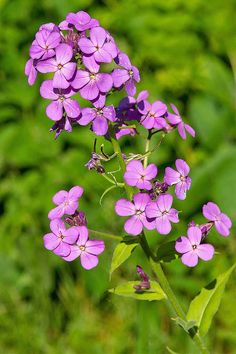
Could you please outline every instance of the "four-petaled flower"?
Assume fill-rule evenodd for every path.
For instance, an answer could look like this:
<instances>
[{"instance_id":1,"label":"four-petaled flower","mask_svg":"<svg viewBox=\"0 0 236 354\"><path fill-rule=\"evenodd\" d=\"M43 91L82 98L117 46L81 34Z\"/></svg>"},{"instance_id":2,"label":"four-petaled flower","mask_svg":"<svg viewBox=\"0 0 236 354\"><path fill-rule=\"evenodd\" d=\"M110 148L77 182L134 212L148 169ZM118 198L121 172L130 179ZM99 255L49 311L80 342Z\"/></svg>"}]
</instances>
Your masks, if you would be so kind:
<instances>
[{"instance_id":1,"label":"four-petaled flower","mask_svg":"<svg viewBox=\"0 0 236 354\"><path fill-rule=\"evenodd\" d=\"M216 229L218 233L225 237L229 236L232 223L230 219L226 214L222 213L218 206L214 203L213 202L209 202L203 206L203 214L205 218L214 223Z\"/></svg>"},{"instance_id":2,"label":"four-petaled flower","mask_svg":"<svg viewBox=\"0 0 236 354\"><path fill-rule=\"evenodd\" d=\"M49 118L55 121L57 121L61 119L65 110L68 117L73 118L77 118L80 114L80 107L77 101L70 98L76 93L70 88L62 90L53 88L53 80L47 80L42 83L40 89L40 93L42 97L47 99L54 100L46 107L46 113Z\"/></svg>"},{"instance_id":3,"label":"four-petaled flower","mask_svg":"<svg viewBox=\"0 0 236 354\"><path fill-rule=\"evenodd\" d=\"M146 216L150 219L155 219L155 226L158 232L161 234L165 235L170 233L171 229L171 222L175 223L179 223L178 212L175 208L171 208L173 201L173 197L169 194L161 194L155 202L152 202L147 205L145 210Z\"/></svg>"},{"instance_id":4,"label":"four-petaled flower","mask_svg":"<svg viewBox=\"0 0 236 354\"><path fill-rule=\"evenodd\" d=\"M81 117L78 121L79 124L83 126L88 124L92 121L92 129L96 135L100 136L104 136L107 133L108 129L108 121L114 122L116 120L116 116L114 107L112 105L110 106L99 108L86 108L82 109L81 113Z\"/></svg>"},{"instance_id":5,"label":"four-petaled flower","mask_svg":"<svg viewBox=\"0 0 236 354\"><path fill-rule=\"evenodd\" d=\"M36 59L47 59L53 57L55 53L55 48L59 45L61 40L61 36L59 32L55 31L51 31L44 29L43 29L36 33L35 40L34 40L30 49L30 54L31 58Z\"/></svg>"},{"instance_id":6,"label":"four-petaled flower","mask_svg":"<svg viewBox=\"0 0 236 354\"><path fill-rule=\"evenodd\" d=\"M49 219L53 220L54 219L61 218L64 214L73 215L78 207L78 201L80 197L81 197L83 193L83 189L79 186L75 186L69 190L69 192L62 190L56 193L53 198L53 202L57 205L57 207L51 210L48 215Z\"/></svg>"},{"instance_id":7,"label":"four-petaled flower","mask_svg":"<svg viewBox=\"0 0 236 354\"><path fill-rule=\"evenodd\" d=\"M89 14L83 11L80 11L76 13L69 13L66 17L66 21L68 25L72 25L80 32L82 32L97 26L99 26L99 22L95 19L92 19Z\"/></svg>"},{"instance_id":8,"label":"four-petaled flower","mask_svg":"<svg viewBox=\"0 0 236 354\"><path fill-rule=\"evenodd\" d=\"M188 165L185 161L181 159L177 159L175 163L177 170L178 171L176 171L170 167L165 168L165 173L164 180L169 186L174 185L176 185L175 190L176 195L178 199L183 200L186 198L186 193L188 189L189 191L191 184L191 178L188 176L190 169Z\"/></svg>"},{"instance_id":9,"label":"four-petaled flower","mask_svg":"<svg viewBox=\"0 0 236 354\"><path fill-rule=\"evenodd\" d=\"M45 235L44 236L44 244L45 248L52 251L57 255L63 257L69 256L71 252L71 245L73 244L77 241L79 233L78 232L78 227L72 227L68 229L67 230L63 221L59 219L55 219L50 222L50 228L52 232Z\"/></svg>"},{"instance_id":10,"label":"four-petaled flower","mask_svg":"<svg viewBox=\"0 0 236 354\"><path fill-rule=\"evenodd\" d=\"M120 216L132 216L124 223L124 228L127 233L135 236L139 235L142 231L144 226L145 227L150 230L154 230L155 226L153 222L147 220L147 218L145 214L145 210L146 206L151 200L148 194L144 193L138 193L133 196L133 202L129 201L125 199L121 199L116 202L115 209L116 213Z\"/></svg>"},{"instance_id":11,"label":"four-petaled flower","mask_svg":"<svg viewBox=\"0 0 236 354\"><path fill-rule=\"evenodd\" d=\"M62 258L65 260L69 262L74 260L80 256L81 266L87 270L91 269L97 266L98 262L98 258L97 256L103 252L105 248L105 246L104 241L100 240L89 240L88 237L88 230L85 226L76 227L79 229L79 234L77 242L73 245L71 247L71 251L69 255Z\"/></svg>"},{"instance_id":12,"label":"four-petaled flower","mask_svg":"<svg viewBox=\"0 0 236 354\"><path fill-rule=\"evenodd\" d=\"M73 50L70 45L66 44L61 44L55 48L55 53L56 57L45 60L39 61L37 64L37 70L42 73L55 72L53 79L53 87L56 88L66 89L71 85L68 81L72 79L76 69L76 63L71 61L73 54Z\"/></svg>"},{"instance_id":13,"label":"four-petaled flower","mask_svg":"<svg viewBox=\"0 0 236 354\"><path fill-rule=\"evenodd\" d=\"M152 190L152 183L149 181L156 177L158 171L156 166L153 164L148 165L146 168L144 168L142 162L137 160L133 160L128 163L126 167L126 171L124 175L124 178L126 183L131 186L135 186L140 189Z\"/></svg>"},{"instance_id":14,"label":"four-petaled flower","mask_svg":"<svg viewBox=\"0 0 236 354\"><path fill-rule=\"evenodd\" d=\"M135 82L139 82L140 81L140 77L138 69L134 66L131 63L127 55L123 53L119 53L118 55L117 62L122 68L122 69L118 68L113 70L112 76L114 84L114 87L119 88L121 88L124 84L127 94L131 96L134 96L136 92Z\"/></svg>"},{"instance_id":15,"label":"four-petaled flower","mask_svg":"<svg viewBox=\"0 0 236 354\"><path fill-rule=\"evenodd\" d=\"M154 128L159 129L165 128L167 125L166 120L162 117L166 114L167 110L167 107L163 102L159 101L157 101L152 104L145 100L144 100L139 103L138 104L138 109L141 114L142 114L140 122L146 129L150 129Z\"/></svg>"},{"instance_id":16,"label":"four-petaled flower","mask_svg":"<svg viewBox=\"0 0 236 354\"><path fill-rule=\"evenodd\" d=\"M107 73L100 73L99 68L91 62L87 64L88 70L77 70L76 75L72 83L72 87L80 91L81 96L85 99L90 100L94 100L98 98L100 94L109 92L113 85L113 81L111 75Z\"/></svg>"},{"instance_id":17,"label":"four-petaled flower","mask_svg":"<svg viewBox=\"0 0 236 354\"><path fill-rule=\"evenodd\" d=\"M181 258L183 264L187 265L188 267L192 267L196 266L198 262L198 257L205 261L211 260L214 254L214 247L210 244L201 244L202 237L202 233L199 227L193 226L188 229L187 233L188 237L182 236L176 240L175 247L176 251L183 254Z\"/></svg>"},{"instance_id":18,"label":"four-petaled flower","mask_svg":"<svg viewBox=\"0 0 236 354\"><path fill-rule=\"evenodd\" d=\"M186 131L193 137L195 137L195 130L189 125L184 123L177 108L174 104L171 104L171 107L175 114L171 113L168 112L167 117L168 121L170 122L172 126L177 126L178 132L182 139L186 139Z\"/></svg>"},{"instance_id":19,"label":"four-petaled flower","mask_svg":"<svg viewBox=\"0 0 236 354\"><path fill-rule=\"evenodd\" d=\"M112 42L108 42L107 39L107 32L101 27L96 27L91 29L90 34L90 39L89 39L85 37L81 38L78 42L78 44L82 52L87 55L91 56L99 63L110 63L117 55L117 49L116 45Z\"/></svg>"}]
</instances>

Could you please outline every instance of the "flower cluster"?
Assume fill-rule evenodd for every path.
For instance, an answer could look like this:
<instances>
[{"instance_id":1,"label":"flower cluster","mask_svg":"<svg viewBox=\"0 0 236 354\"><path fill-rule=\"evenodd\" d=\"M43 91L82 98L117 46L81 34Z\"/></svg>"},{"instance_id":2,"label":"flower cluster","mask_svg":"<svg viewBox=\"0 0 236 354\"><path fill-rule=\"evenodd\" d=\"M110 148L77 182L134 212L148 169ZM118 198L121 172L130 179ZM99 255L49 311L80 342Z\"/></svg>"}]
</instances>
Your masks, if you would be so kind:
<instances>
[{"instance_id":1,"label":"flower cluster","mask_svg":"<svg viewBox=\"0 0 236 354\"><path fill-rule=\"evenodd\" d=\"M85 215L82 211L77 211L79 204L79 200L83 193L83 189L79 186L75 186L68 191L62 190L55 194L53 198L53 203L57 206L49 212L48 216L50 220L50 226L51 232L44 235L44 247L69 262L74 260L79 257L83 268L88 269L96 267L98 263L98 258L97 256L103 252L105 248L104 242L100 240L90 240ZM66 228L65 222L71 226Z\"/></svg>"},{"instance_id":2,"label":"flower cluster","mask_svg":"<svg viewBox=\"0 0 236 354\"><path fill-rule=\"evenodd\" d=\"M136 236L142 233L143 229L152 230L156 228L159 234L166 235L170 233L172 228L171 223L179 223L178 211L172 207L173 201L173 196L166 191L173 185L175 185L175 193L177 198L181 200L185 199L187 190L189 190L191 185L191 179L189 176L190 169L187 163L181 159L177 159L175 163L177 171L170 167L165 168L164 183L155 179L159 170L153 163L144 168L143 163L138 160L133 160L127 163L124 175L124 179L127 185L138 188L140 192L134 195L132 201L125 199L118 200L115 205L115 210L118 215L129 217L124 225L124 230L131 235ZM231 221L227 215L222 213L216 204L210 202L203 206L203 215L209 222L199 226L192 222L187 233L189 237L181 236L176 242L176 251L182 254L181 260L186 266L193 267L198 263L198 258L205 260L210 260L214 254L214 247L203 241L214 225L216 229L222 236L228 236L231 225Z\"/></svg>"},{"instance_id":3,"label":"flower cluster","mask_svg":"<svg viewBox=\"0 0 236 354\"><path fill-rule=\"evenodd\" d=\"M211 244L205 243L205 238L209 233L213 226L214 226L219 234L225 237L229 235L232 224L228 216L220 211L219 207L215 203L209 202L203 206L203 215L209 222L205 224L197 226L193 221L189 226L187 233L188 237L182 236L177 239L175 246L176 251L182 254L181 259L184 264L190 267L196 266L198 262L198 257L205 261L212 259L214 252L214 248Z\"/></svg>"},{"instance_id":4,"label":"flower cluster","mask_svg":"<svg viewBox=\"0 0 236 354\"><path fill-rule=\"evenodd\" d=\"M108 128L107 120L114 122L116 118L114 106L106 106L106 98L111 90L119 90L124 86L128 94L134 95L136 91L135 83L140 81L139 72L137 68L131 64L130 60L126 54L121 52L109 32L102 27L97 20L93 19L84 10L77 13L69 13L64 21L57 25L50 23L42 25L39 29L29 51L30 57L25 66L25 73L28 77L29 84L33 85L39 73L52 73L52 79L42 83L40 93L42 97L51 101L46 110L47 117L56 122L51 129L56 131L56 137L60 134L62 130L71 131L73 123L86 125L92 122L92 130L98 135L106 135ZM84 99L91 102L93 108L80 109L78 102L70 98L78 93ZM111 63L115 64L112 72L104 72L103 65Z\"/></svg>"},{"instance_id":5,"label":"flower cluster","mask_svg":"<svg viewBox=\"0 0 236 354\"><path fill-rule=\"evenodd\" d=\"M150 103L148 90L141 91L136 97L136 85L140 80L139 70L132 64L127 54L121 52L110 33L86 12L80 11L76 13L69 13L59 25L48 23L41 26L36 34L29 52L30 58L26 63L25 70L30 86L35 83L38 73L47 74L47 80L43 81L40 87L41 96L50 101L46 109L46 114L54 123L50 131L56 131L56 137L63 131L71 132L73 125L89 126L97 136L102 136L113 143L125 135L134 136L139 133L138 128L146 129L149 142L152 136L158 132L169 133L175 129L183 140L188 134L195 138L195 130L184 122L176 106L171 103L170 108L160 99ZM91 158L85 166L103 175L113 185L102 194L115 188L128 186L132 191L130 200L122 198L115 203L115 211L120 216L128 217L124 225L125 232L134 236L140 235L144 228L151 230L156 229L159 234L166 235L171 232L172 224L179 223L179 212L173 207L174 195L180 200L184 200L191 186L190 169L187 163L180 158L175 161L176 169L166 166L163 180L157 179L158 169L154 163L148 164L148 157L152 151L145 151L144 155L131 154L127 157L115 148L113 156L106 155L101 146L101 155L96 152L95 143ZM51 232L44 236L44 246L68 262L80 257L83 268L90 269L98 264L98 255L104 251L104 242L99 240L90 240L85 214L78 209L83 190L80 186L76 186L67 191L62 190L53 196L54 207L48 214ZM210 202L203 206L203 215L207 220L206 224L196 225L194 221L188 226L187 235L177 239L175 247L185 265L192 267L198 263L198 259L209 260L214 256L214 247L204 241L213 227L224 237L228 236L232 223L228 216L220 211L216 204ZM118 156L121 171L126 166L123 176L124 183L119 183L111 171L112 180L106 173L103 162ZM106 103L108 95L123 88L127 96L122 98L117 107ZM141 291L150 287L149 278L139 265L137 270L142 282L134 289ZM78 96L87 102L81 107L77 100ZM170 192L174 185L174 193Z\"/></svg>"}]
</instances>

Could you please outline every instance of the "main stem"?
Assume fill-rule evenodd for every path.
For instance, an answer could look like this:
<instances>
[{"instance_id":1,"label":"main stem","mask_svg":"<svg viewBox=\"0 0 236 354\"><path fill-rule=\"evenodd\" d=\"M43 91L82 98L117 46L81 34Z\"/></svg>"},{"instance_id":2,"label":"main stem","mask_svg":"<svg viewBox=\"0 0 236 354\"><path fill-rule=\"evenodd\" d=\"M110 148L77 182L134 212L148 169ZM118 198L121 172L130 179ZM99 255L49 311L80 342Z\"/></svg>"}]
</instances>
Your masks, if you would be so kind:
<instances>
[{"instance_id":1,"label":"main stem","mask_svg":"<svg viewBox=\"0 0 236 354\"><path fill-rule=\"evenodd\" d=\"M157 277L162 288L166 294L169 302L172 308L178 317L187 322L186 315L174 293L163 271L161 264L158 262L156 262L155 258L151 250L150 249L144 234L144 232L141 237L140 244L145 254L149 260L151 266L154 273ZM209 352L200 336L194 329L190 329L189 334L193 340L199 348L201 353L204 354L209 354Z\"/></svg>"},{"instance_id":2,"label":"main stem","mask_svg":"<svg viewBox=\"0 0 236 354\"><path fill-rule=\"evenodd\" d=\"M160 263L156 261L155 257L150 249L146 239L144 233L143 233L140 240L140 244L145 254L149 260L151 266L155 275L156 275L159 280L160 284L167 296L169 302L172 308L178 317L185 321L186 321L186 315L174 293L164 273ZM118 159L122 173L125 173L126 166L122 156L122 153L118 142L115 137L114 132L111 131L111 142L113 146L115 154L117 152ZM200 351L200 353L205 354L209 354L209 352L200 336L194 329L190 329L189 334L198 347ZM131 188L125 184L125 188L128 198L132 201L132 188ZM146 144L145 148L145 152L149 151L150 142L151 136L150 130L149 133ZM145 157L144 163L144 167L147 167L148 158Z\"/></svg>"}]
</instances>

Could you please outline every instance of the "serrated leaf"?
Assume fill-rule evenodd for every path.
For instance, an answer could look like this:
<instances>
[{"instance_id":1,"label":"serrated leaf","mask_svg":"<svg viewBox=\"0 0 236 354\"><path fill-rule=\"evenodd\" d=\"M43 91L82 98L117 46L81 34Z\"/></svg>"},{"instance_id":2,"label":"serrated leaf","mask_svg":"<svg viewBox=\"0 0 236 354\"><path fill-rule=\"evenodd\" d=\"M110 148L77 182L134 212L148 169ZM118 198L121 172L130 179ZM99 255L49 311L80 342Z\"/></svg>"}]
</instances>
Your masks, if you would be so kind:
<instances>
[{"instance_id":1,"label":"serrated leaf","mask_svg":"<svg viewBox=\"0 0 236 354\"><path fill-rule=\"evenodd\" d=\"M169 262L170 262L175 259L176 259L177 253L175 249L175 241L172 241L164 243L158 248L156 255L158 261Z\"/></svg>"},{"instance_id":2,"label":"serrated leaf","mask_svg":"<svg viewBox=\"0 0 236 354\"><path fill-rule=\"evenodd\" d=\"M217 311L220 304L221 298L222 298L225 286L232 272L236 265L236 262L229 270L221 274L209 284L204 288L201 291L192 301L189 308L187 315L187 319L190 321L196 321L197 325L199 328L199 332L202 336L206 335L210 327L212 319Z\"/></svg>"},{"instance_id":3,"label":"serrated leaf","mask_svg":"<svg viewBox=\"0 0 236 354\"><path fill-rule=\"evenodd\" d=\"M117 245L113 253L113 255L110 270L110 278L115 269L116 269L129 258L131 254L137 246L139 244L137 240L131 239L133 240L127 240L123 241Z\"/></svg>"},{"instance_id":4,"label":"serrated leaf","mask_svg":"<svg viewBox=\"0 0 236 354\"><path fill-rule=\"evenodd\" d=\"M150 281L150 285L151 285L150 289L148 289L142 292L138 292L137 293L133 286L140 284L140 281L130 281L116 287L112 289L109 289L109 292L113 293L120 296L129 297L139 300L146 300L148 301L161 300L166 298L166 295L160 286L156 281Z\"/></svg>"}]
</instances>

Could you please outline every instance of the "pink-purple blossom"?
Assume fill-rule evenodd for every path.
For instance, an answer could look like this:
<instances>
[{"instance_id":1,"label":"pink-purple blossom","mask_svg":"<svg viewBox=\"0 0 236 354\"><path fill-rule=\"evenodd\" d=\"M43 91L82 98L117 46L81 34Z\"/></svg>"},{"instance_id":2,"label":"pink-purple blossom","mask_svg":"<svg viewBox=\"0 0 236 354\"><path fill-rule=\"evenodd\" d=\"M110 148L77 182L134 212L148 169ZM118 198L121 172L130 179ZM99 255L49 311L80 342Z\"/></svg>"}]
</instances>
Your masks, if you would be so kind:
<instances>
[{"instance_id":1,"label":"pink-purple blossom","mask_svg":"<svg viewBox=\"0 0 236 354\"><path fill-rule=\"evenodd\" d=\"M159 233L165 235L170 233L172 227L171 226L171 222L174 223L179 223L178 212L175 208L171 208L173 201L173 197L169 194L163 194L159 196L155 202L148 203L145 210L146 216L150 219L154 219L155 225L156 228Z\"/></svg>"},{"instance_id":2,"label":"pink-purple blossom","mask_svg":"<svg viewBox=\"0 0 236 354\"><path fill-rule=\"evenodd\" d=\"M42 83L40 89L40 93L42 97L53 101L47 106L46 111L47 116L51 119L55 121L60 120L65 111L68 117L75 118L79 117L80 113L80 108L79 103L75 100L69 98L75 94L71 87L63 90L61 89L57 89L53 88L53 80L47 80Z\"/></svg>"},{"instance_id":3,"label":"pink-purple blossom","mask_svg":"<svg viewBox=\"0 0 236 354\"><path fill-rule=\"evenodd\" d=\"M182 254L181 259L183 264L187 265L188 267L192 267L196 266L198 262L198 258L203 259L201 260L207 261L211 260L214 254L214 248L211 244L201 243L202 239L202 233L200 227L194 226L188 229L187 233L188 237L182 236L177 239L175 246L176 251Z\"/></svg>"},{"instance_id":4,"label":"pink-purple blossom","mask_svg":"<svg viewBox=\"0 0 236 354\"><path fill-rule=\"evenodd\" d=\"M37 70L42 73L55 72L53 79L53 88L66 89L70 86L69 80L71 80L76 70L76 63L71 61L73 54L73 50L70 45L66 44L61 44L55 48L55 58L50 58L46 60L39 61L37 64Z\"/></svg>"},{"instance_id":5,"label":"pink-purple blossom","mask_svg":"<svg viewBox=\"0 0 236 354\"><path fill-rule=\"evenodd\" d=\"M120 216L129 216L131 217L125 222L124 227L125 231L129 234L135 236L139 235L142 231L144 226L147 230L152 230L156 227L152 221L148 220L145 214L145 210L146 206L151 200L148 194L144 193L138 193L133 196L133 202L126 199L121 199L116 202L115 209L116 213Z\"/></svg>"},{"instance_id":6,"label":"pink-purple blossom","mask_svg":"<svg viewBox=\"0 0 236 354\"><path fill-rule=\"evenodd\" d=\"M124 53L119 53L116 60L117 64L123 68L119 69L121 68L114 69L112 76L114 84L114 88L115 87L120 89L124 84L127 93L128 95L133 96L135 95L136 91L135 83L140 81L140 77L138 69L134 66L131 63L128 56Z\"/></svg>"},{"instance_id":7,"label":"pink-purple blossom","mask_svg":"<svg viewBox=\"0 0 236 354\"><path fill-rule=\"evenodd\" d=\"M159 130L165 128L167 124L165 119L164 116L165 115L167 111L167 107L163 102L159 101L157 101L152 104L145 100L144 100L138 103L138 109L141 114L141 118L140 122L146 129L150 129L155 128Z\"/></svg>"},{"instance_id":8,"label":"pink-purple blossom","mask_svg":"<svg viewBox=\"0 0 236 354\"><path fill-rule=\"evenodd\" d=\"M175 163L177 171L170 167L165 168L165 172L164 181L170 186L175 185L175 192L178 199L183 200L186 198L186 194L187 190L189 190L191 186L191 179L188 175L190 171L190 169L188 165L185 161L181 159L177 159Z\"/></svg>"},{"instance_id":9,"label":"pink-purple blossom","mask_svg":"<svg viewBox=\"0 0 236 354\"><path fill-rule=\"evenodd\" d=\"M81 112L81 117L78 121L79 124L83 126L88 124L92 122L92 129L95 134L99 136L103 136L107 133L108 129L108 121L113 122L116 120L116 116L114 106L110 105L112 106L106 106L99 108L83 108Z\"/></svg>"},{"instance_id":10,"label":"pink-purple blossom","mask_svg":"<svg viewBox=\"0 0 236 354\"><path fill-rule=\"evenodd\" d=\"M37 77L37 74L38 72L36 68L37 64L37 60L31 59L30 59L26 62L25 69L25 74L28 78L28 83L31 87L35 82Z\"/></svg>"},{"instance_id":11,"label":"pink-purple blossom","mask_svg":"<svg viewBox=\"0 0 236 354\"><path fill-rule=\"evenodd\" d=\"M157 167L153 164L149 164L146 168L144 168L142 162L137 160L133 160L128 163L126 167L126 171L124 175L124 179L127 184L131 186L134 186L140 189L152 190L152 184L150 181L156 177L158 171Z\"/></svg>"},{"instance_id":12,"label":"pink-purple blossom","mask_svg":"<svg viewBox=\"0 0 236 354\"><path fill-rule=\"evenodd\" d=\"M80 261L83 268L87 270L91 269L97 266L98 262L98 258L97 256L103 252L105 248L105 246L104 241L100 240L89 240L88 235L88 229L84 226L79 226L81 227L76 227L79 229L78 238L77 242L73 245L70 248L70 254L62 258L65 260L69 262L74 260L79 257L80 257Z\"/></svg>"},{"instance_id":13,"label":"pink-purple blossom","mask_svg":"<svg viewBox=\"0 0 236 354\"><path fill-rule=\"evenodd\" d=\"M85 37L81 38L78 42L78 44L82 52L86 55L93 57L97 63L110 63L117 55L117 49L116 45L112 42L111 41L107 41L107 32L101 27L96 27L91 29L90 34L90 39L89 39Z\"/></svg>"},{"instance_id":14,"label":"pink-purple blossom","mask_svg":"<svg viewBox=\"0 0 236 354\"><path fill-rule=\"evenodd\" d=\"M57 31L50 31L46 29L41 29L40 31L36 33L35 40L34 40L30 49L30 57L33 59L40 59L44 60L53 57L55 53L55 48L60 44L61 40L61 36L59 32Z\"/></svg>"},{"instance_id":15,"label":"pink-purple blossom","mask_svg":"<svg viewBox=\"0 0 236 354\"><path fill-rule=\"evenodd\" d=\"M184 123L180 114L177 108L174 104L171 104L171 107L175 114L168 112L167 117L168 120L173 127L177 126L178 132L182 139L186 139L186 132L187 132L193 137L195 137L195 130L189 125Z\"/></svg>"},{"instance_id":16,"label":"pink-purple blossom","mask_svg":"<svg viewBox=\"0 0 236 354\"><path fill-rule=\"evenodd\" d=\"M108 73L100 73L98 68L91 63L89 63L89 70L78 70L74 79L72 83L72 87L80 91L81 96L85 99L92 101L93 100L98 99L99 95L104 94L110 91L113 85L113 81L111 75Z\"/></svg>"},{"instance_id":17,"label":"pink-purple blossom","mask_svg":"<svg viewBox=\"0 0 236 354\"><path fill-rule=\"evenodd\" d=\"M56 193L53 198L53 203L58 206L57 207L51 210L48 215L49 219L53 220L54 219L61 218L64 214L73 215L78 207L79 203L78 201L81 196L82 196L83 192L83 188L79 186L75 186L69 190L69 192L62 190Z\"/></svg>"},{"instance_id":18,"label":"pink-purple blossom","mask_svg":"<svg viewBox=\"0 0 236 354\"><path fill-rule=\"evenodd\" d=\"M69 26L72 25L80 32L82 32L97 26L99 26L99 22L95 19L92 19L88 13L84 11L80 11L76 13L69 13L66 17L66 22Z\"/></svg>"},{"instance_id":19,"label":"pink-purple blossom","mask_svg":"<svg viewBox=\"0 0 236 354\"><path fill-rule=\"evenodd\" d=\"M204 217L214 224L214 225L216 229L219 234L225 237L229 236L232 223L230 219L226 214L222 213L218 206L214 203L213 202L209 202L203 206L203 213Z\"/></svg>"},{"instance_id":20,"label":"pink-purple blossom","mask_svg":"<svg viewBox=\"0 0 236 354\"><path fill-rule=\"evenodd\" d=\"M50 228L52 232L45 235L44 236L44 244L45 248L52 251L57 255L63 257L64 257L68 256L71 252L71 245L75 243L77 241L78 237L78 227L72 227L68 229L67 230L63 221L59 219L55 219L50 222Z\"/></svg>"}]
</instances>

